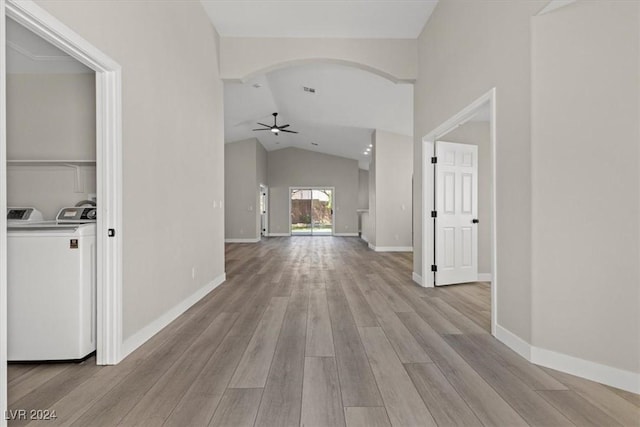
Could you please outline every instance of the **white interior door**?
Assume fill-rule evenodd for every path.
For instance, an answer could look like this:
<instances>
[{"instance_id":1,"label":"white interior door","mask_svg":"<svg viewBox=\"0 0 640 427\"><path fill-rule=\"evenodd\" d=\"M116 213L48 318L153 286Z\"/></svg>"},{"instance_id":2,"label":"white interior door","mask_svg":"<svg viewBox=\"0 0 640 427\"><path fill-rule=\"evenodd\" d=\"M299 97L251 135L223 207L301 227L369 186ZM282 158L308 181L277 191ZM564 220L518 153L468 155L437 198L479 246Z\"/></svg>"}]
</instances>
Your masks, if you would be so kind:
<instances>
[{"instance_id":1,"label":"white interior door","mask_svg":"<svg viewBox=\"0 0 640 427\"><path fill-rule=\"evenodd\" d=\"M268 203L268 190L266 186L260 185L260 194L259 198L260 202L260 236L268 236L268 229L267 231L268 225L267 209Z\"/></svg>"},{"instance_id":2,"label":"white interior door","mask_svg":"<svg viewBox=\"0 0 640 427\"><path fill-rule=\"evenodd\" d=\"M473 145L436 141L435 148L437 160L435 166L435 237L436 285L445 285L478 281L478 234L477 230L478 194L478 185L477 146Z\"/></svg>"}]
</instances>

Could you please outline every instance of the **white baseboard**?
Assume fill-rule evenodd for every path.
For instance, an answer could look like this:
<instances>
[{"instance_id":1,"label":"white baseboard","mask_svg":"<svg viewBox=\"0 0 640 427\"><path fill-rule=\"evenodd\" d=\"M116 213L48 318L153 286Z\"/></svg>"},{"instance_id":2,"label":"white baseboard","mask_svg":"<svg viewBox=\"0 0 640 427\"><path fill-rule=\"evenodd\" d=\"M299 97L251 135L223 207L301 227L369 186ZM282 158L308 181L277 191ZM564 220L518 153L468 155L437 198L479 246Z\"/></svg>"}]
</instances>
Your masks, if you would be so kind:
<instances>
[{"instance_id":1,"label":"white baseboard","mask_svg":"<svg viewBox=\"0 0 640 427\"><path fill-rule=\"evenodd\" d=\"M564 372L634 393L640 394L640 374L627 371L593 362L568 355L537 347L532 346L532 357L531 361L536 364Z\"/></svg>"},{"instance_id":2,"label":"white baseboard","mask_svg":"<svg viewBox=\"0 0 640 427\"><path fill-rule=\"evenodd\" d=\"M495 325L496 332L495 337L514 351L524 358L531 361L531 345L510 331L497 324Z\"/></svg>"},{"instance_id":3,"label":"white baseboard","mask_svg":"<svg viewBox=\"0 0 640 427\"><path fill-rule=\"evenodd\" d=\"M368 237L365 235L363 234L362 233L361 238L364 242L368 243L369 241Z\"/></svg>"},{"instance_id":4,"label":"white baseboard","mask_svg":"<svg viewBox=\"0 0 640 427\"><path fill-rule=\"evenodd\" d=\"M173 321L210 292L223 283L226 279L226 273L223 273L188 297L133 335L123 341L122 348L122 353L119 360L122 360Z\"/></svg>"},{"instance_id":5,"label":"white baseboard","mask_svg":"<svg viewBox=\"0 0 640 427\"><path fill-rule=\"evenodd\" d=\"M225 239L225 243L255 243L260 242L261 238L239 238L233 239Z\"/></svg>"},{"instance_id":6,"label":"white baseboard","mask_svg":"<svg viewBox=\"0 0 640 427\"><path fill-rule=\"evenodd\" d=\"M640 373L636 373L619 369L550 350L531 345L503 327L496 325L496 338L520 355L532 363L566 373L638 394L640 394Z\"/></svg>"},{"instance_id":7,"label":"white baseboard","mask_svg":"<svg viewBox=\"0 0 640 427\"><path fill-rule=\"evenodd\" d=\"M290 235L290 233L269 233L268 236L271 237L289 237Z\"/></svg>"},{"instance_id":8,"label":"white baseboard","mask_svg":"<svg viewBox=\"0 0 640 427\"><path fill-rule=\"evenodd\" d=\"M377 252L413 252L413 247L406 246L376 246L369 244L369 248Z\"/></svg>"},{"instance_id":9,"label":"white baseboard","mask_svg":"<svg viewBox=\"0 0 640 427\"><path fill-rule=\"evenodd\" d=\"M357 233L335 233L332 235L339 237L357 237L360 235Z\"/></svg>"},{"instance_id":10,"label":"white baseboard","mask_svg":"<svg viewBox=\"0 0 640 427\"><path fill-rule=\"evenodd\" d=\"M490 273L478 273L478 281L481 282L492 282L492 274Z\"/></svg>"},{"instance_id":11,"label":"white baseboard","mask_svg":"<svg viewBox=\"0 0 640 427\"><path fill-rule=\"evenodd\" d=\"M423 286L422 276L418 275L416 272L412 272L412 277L413 281L420 285L421 286Z\"/></svg>"}]
</instances>

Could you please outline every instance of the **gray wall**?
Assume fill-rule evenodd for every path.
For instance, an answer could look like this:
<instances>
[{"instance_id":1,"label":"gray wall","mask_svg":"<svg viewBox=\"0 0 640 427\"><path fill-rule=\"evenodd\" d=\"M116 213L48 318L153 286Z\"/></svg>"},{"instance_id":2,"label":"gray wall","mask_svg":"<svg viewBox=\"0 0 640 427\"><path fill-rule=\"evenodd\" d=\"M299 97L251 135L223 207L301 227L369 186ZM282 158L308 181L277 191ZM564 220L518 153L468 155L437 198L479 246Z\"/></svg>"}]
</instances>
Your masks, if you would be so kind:
<instances>
[{"instance_id":1,"label":"gray wall","mask_svg":"<svg viewBox=\"0 0 640 427\"><path fill-rule=\"evenodd\" d=\"M490 274L492 269L491 264L491 227L492 205L492 168L490 138L490 127L489 122L468 122L439 139L444 141L477 145L478 147L478 218L480 221L478 225L478 272L482 274Z\"/></svg>"},{"instance_id":2,"label":"gray wall","mask_svg":"<svg viewBox=\"0 0 640 427\"><path fill-rule=\"evenodd\" d=\"M533 342L536 346L640 374L640 174L640 131L639 127L640 75L640 4L636 2L578 2L555 13L533 18L533 140L532 144L533 186Z\"/></svg>"},{"instance_id":3,"label":"gray wall","mask_svg":"<svg viewBox=\"0 0 640 427\"><path fill-rule=\"evenodd\" d=\"M123 336L130 337L224 273L224 213L221 207L224 195L223 87L219 78L217 48L218 37L200 2L75 2L52 0L37 0L38 4L116 61L122 66L123 192ZM175 208L189 207L199 214L197 222L177 216ZM197 272L192 280L193 267Z\"/></svg>"},{"instance_id":4,"label":"gray wall","mask_svg":"<svg viewBox=\"0 0 640 427\"><path fill-rule=\"evenodd\" d=\"M528 342L531 338L531 141L530 130L531 80L530 76L531 60L531 17L543 7L542 3L528 2L443 1L439 3L418 40L419 72L414 91L414 271L421 276L422 238L422 164L422 137L492 88L497 87L497 161L498 175L497 188L499 304L497 308L498 324Z\"/></svg>"},{"instance_id":5,"label":"gray wall","mask_svg":"<svg viewBox=\"0 0 640 427\"><path fill-rule=\"evenodd\" d=\"M379 248L412 248L412 176L413 150L411 137L384 131L375 130L374 137L375 156L374 160L375 188L375 241L373 245Z\"/></svg>"},{"instance_id":6,"label":"gray wall","mask_svg":"<svg viewBox=\"0 0 640 427\"><path fill-rule=\"evenodd\" d=\"M96 160L95 89L95 74L86 74L11 74L7 76L7 155L10 160ZM75 169L64 166L9 166L7 172L7 201L9 206L34 206L43 212L45 219L54 219L61 207L70 206L96 192L96 167L82 167L80 185L77 193L75 186Z\"/></svg>"},{"instance_id":7,"label":"gray wall","mask_svg":"<svg viewBox=\"0 0 640 427\"><path fill-rule=\"evenodd\" d=\"M270 192L269 207L269 233L289 233L290 222L289 203L289 187L302 186L335 187L334 203L335 223L334 229L335 233L357 233L358 179L358 162L354 160L290 147L284 149L268 152L267 156L268 172L268 180Z\"/></svg>"},{"instance_id":8,"label":"gray wall","mask_svg":"<svg viewBox=\"0 0 640 427\"><path fill-rule=\"evenodd\" d=\"M260 236L258 224L256 220L259 216L259 204L258 200L259 190L259 184L258 173L263 174L265 170L264 159L262 145L254 138L246 140L225 144L225 239L256 239ZM258 164L258 147L262 149L261 155L260 170Z\"/></svg>"},{"instance_id":9,"label":"gray wall","mask_svg":"<svg viewBox=\"0 0 640 427\"><path fill-rule=\"evenodd\" d=\"M369 170L359 169L358 173L359 178L358 183L359 183L358 190L358 209L369 209Z\"/></svg>"}]
</instances>

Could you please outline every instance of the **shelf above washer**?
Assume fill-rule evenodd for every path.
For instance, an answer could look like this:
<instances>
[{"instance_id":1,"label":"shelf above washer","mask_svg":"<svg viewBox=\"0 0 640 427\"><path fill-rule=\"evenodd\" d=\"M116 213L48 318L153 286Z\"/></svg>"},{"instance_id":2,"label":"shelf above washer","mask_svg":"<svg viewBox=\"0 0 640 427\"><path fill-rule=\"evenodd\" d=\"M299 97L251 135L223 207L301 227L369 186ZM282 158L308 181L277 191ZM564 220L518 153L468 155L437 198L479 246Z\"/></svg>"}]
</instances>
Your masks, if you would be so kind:
<instances>
[{"instance_id":1,"label":"shelf above washer","mask_svg":"<svg viewBox=\"0 0 640 427\"><path fill-rule=\"evenodd\" d=\"M7 165L10 166L96 166L96 160L7 160Z\"/></svg>"}]
</instances>

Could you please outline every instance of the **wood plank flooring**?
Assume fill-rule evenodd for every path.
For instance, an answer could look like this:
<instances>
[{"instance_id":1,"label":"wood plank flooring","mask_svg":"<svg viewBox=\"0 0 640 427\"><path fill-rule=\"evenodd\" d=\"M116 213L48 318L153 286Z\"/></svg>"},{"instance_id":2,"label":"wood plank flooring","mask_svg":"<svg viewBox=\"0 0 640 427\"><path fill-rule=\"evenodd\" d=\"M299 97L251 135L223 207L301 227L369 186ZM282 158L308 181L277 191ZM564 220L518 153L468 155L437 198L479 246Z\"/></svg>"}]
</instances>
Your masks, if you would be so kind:
<instances>
[{"instance_id":1,"label":"wood plank flooring","mask_svg":"<svg viewBox=\"0 0 640 427\"><path fill-rule=\"evenodd\" d=\"M640 426L640 396L532 365L490 336L490 286L484 282L429 289L417 287L411 280L411 253L374 253L358 238L318 237L268 238L257 244L227 244L226 249L226 281L117 366L99 367L92 358L81 364L9 365L9 409L55 409L58 419L50 421L9 420L9 426L317 426L321 427L400 426Z\"/></svg>"}]
</instances>

